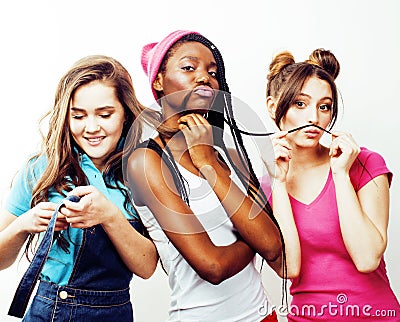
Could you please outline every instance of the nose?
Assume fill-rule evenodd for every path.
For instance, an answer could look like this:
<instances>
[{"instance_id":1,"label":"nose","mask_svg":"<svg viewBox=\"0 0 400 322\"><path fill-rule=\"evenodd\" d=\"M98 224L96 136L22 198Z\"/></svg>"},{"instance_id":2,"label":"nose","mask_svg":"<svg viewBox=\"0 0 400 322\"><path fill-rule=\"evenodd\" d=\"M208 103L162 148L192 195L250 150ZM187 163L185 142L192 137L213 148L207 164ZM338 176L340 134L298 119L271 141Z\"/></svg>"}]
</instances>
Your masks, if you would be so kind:
<instances>
[{"instance_id":1,"label":"nose","mask_svg":"<svg viewBox=\"0 0 400 322\"><path fill-rule=\"evenodd\" d=\"M196 83L203 84L209 84L210 80L210 76L207 74L209 73L201 72L197 75L196 82Z\"/></svg>"},{"instance_id":2,"label":"nose","mask_svg":"<svg viewBox=\"0 0 400 322\"><path fill-rule=\"evenodd\" d=\"M316 124L318 120L318 109L316 108L310 108L310 110L308 116L308 123Z\"/></svg>"},{"instance_id":3,"label":"nose","mask_svg":"<svg viewBox=\"0 0 400 322\"><path fill-rule=\"evenodd\" d=\"M100 130L100 125L94 117L89 117L87 120L85 127L86 132L91 133L96 132Z\"/></svg>"}]
</instances>

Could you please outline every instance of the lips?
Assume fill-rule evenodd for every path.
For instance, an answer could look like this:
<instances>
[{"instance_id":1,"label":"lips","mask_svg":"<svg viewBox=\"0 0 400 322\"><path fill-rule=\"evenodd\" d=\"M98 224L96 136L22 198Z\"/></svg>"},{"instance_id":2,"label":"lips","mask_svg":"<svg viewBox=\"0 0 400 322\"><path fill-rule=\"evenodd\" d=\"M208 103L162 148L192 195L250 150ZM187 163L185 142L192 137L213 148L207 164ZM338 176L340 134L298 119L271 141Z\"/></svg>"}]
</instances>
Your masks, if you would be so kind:
<instances>
[{"instance_id":1,"label":"lips","mask_svg":"<svg viewBox=\"0 0 400 322\"><path fill-rule=\"evenodd\" d=\"M314 138L320 135L320 131L315 129L310 129L303 132L308 136L306 137L313 138Z\"/></svg>"},{"instance_id":2,"label":"lips","mask_svg":"<svg viewBox=\"0 0 400 322\"><path fill-rule=\"evenodd\" d=\"M320 131L316 130L306 130L305 133L314 134L319 134Z\"/></svg>"},{"instance_id":3,"label":"lips","mask_svg":"<svg viewBox=\"0 0 400 322\"><path fill-rule=\"evenodd\" d=\"M196 87L193 92L198 95L204 97L212 97L214 94L213 89L207 86L198 86L200 87Z\"/></svg>"},{"instance_id":4,"label":"lips","mask_svg":"<svg viewBox=\"0 0 400 322\"><path fill-rule=\"evenodd\" d=\"M90 145L95 146L100 144L104 138L103 136L99 137L87 137L85 138L88 142Z\"/></svg>"}]
</instances>

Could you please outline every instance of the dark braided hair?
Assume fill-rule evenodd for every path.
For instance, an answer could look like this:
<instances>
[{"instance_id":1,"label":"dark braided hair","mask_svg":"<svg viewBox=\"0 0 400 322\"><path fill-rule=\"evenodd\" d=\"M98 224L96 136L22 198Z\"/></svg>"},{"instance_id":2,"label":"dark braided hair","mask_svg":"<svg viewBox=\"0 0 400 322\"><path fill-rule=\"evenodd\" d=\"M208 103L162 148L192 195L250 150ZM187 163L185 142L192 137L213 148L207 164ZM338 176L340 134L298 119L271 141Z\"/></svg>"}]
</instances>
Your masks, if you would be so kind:
<instances>
[{"instance_id":1,"label":"dark braided hair","mask_svg":"<svg viewBox=\"0 0 400 322\"><path fill-rule=\"evenodd\" d=\"M273 214L272 208L264 192L260 187L260 183L256 175L246 149L243 143L242 136L236 124L233 112L231 94L225 76L225 68L222 56L217 47L209 40L203 36L198 34L189 34L184 36L173 45L164 57L160 67L160 72L165 72L166 64L173 51L172 49L178 44L191 41L199 42L208 48L212 53L216 62L217 68L217 78L219 85L219 92L211 108L208 113L207 120L213 127L213 134L214 144L222 148L226 155L230 164L247 190L249 195L268 215L279 230L282 245L283 269L283 295L286 299L287 271L285 245L282 233L278 223ZM234 164L223 139L224 123L224 116L226 113L227 123L230 129L238 156L243 167L247 173L244 173ZM183 185L177 190L187 189Z\"/></svg>"}]
</instances>

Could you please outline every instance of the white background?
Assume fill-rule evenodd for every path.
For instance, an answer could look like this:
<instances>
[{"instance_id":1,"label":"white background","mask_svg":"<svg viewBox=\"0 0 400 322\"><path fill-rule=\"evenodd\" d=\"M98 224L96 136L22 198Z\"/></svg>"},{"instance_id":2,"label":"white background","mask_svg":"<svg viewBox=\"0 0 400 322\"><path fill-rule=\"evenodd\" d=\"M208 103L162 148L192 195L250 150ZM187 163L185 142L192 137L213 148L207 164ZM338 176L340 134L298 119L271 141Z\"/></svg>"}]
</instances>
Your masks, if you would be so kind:
<instances>
[{"instance_id":1,"label":"white background","mask_svg":"<svg viewBox=\"0 0 400 322\"><path fill-rule=\"evenodd\" d=\"M389 276L396 295L400 295L400 257L398 247L400 243L400 169L398 132L400 128L400 0L353 1L349 0L325 1L267 1L242 1L240 5L233 1L181 1L177 0L161 1L76 1L27 1L2 1L0 5L1 64L0 129L1 147L0 196L3 201L12 177L27 157L39 147L38 119L52 104L58 80L77 59L90 54L105 54L118 59L131 73L138 98L146 105L154 103L148 83L140 64L140 51L144 44L157 41L175 29L189 29L199 31L218 46L225 60L228 82L233 95L247 103L272 131L264 105L266 76L272 56L282 50L291 50L297 60L305 60L314 49L322 47L331 50L341 62L341 70L337 82L344 104L344 112L335 128L352 133L358 143L382 154L394 175L391 191L391 205L388 247L385 256ZM166 316L169 292L165 274L160 269L149 281L134 280L132 290L138 321L162 321ZM6 313L16 287L25 267L23 262L0 272L0 321L14 321ZM280 298L280 281L265 267L262 275L275 304Z\"/></svg>"}]
</instances>

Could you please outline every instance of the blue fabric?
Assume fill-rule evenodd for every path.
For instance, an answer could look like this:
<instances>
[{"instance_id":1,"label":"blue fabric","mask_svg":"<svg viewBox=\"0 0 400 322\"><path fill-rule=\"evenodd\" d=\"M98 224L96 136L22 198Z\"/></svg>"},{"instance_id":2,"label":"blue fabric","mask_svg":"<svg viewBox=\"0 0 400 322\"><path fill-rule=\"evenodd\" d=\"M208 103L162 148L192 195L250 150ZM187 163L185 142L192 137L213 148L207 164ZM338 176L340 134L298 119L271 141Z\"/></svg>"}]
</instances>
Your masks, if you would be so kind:
<instances>
[{"instance_id":1,"label":"blue fabric","mask_svg":"<svg viewBox=\"0 0 400 322\"><path fill-rule=\"evenodd\" d=\"M74 263L78 254L79 246L82 242L82 230L75 228L70 228L62 233L69 242L69 254L64 251L54 242L47 260L43 268L40 279L60 285L67 285L73 269ZM44 171L48 161L43 157L29 162L26 167L19 172L14 179L9 195L5 203L5 209L17 216L23 215L31 208L30 203L32 195L32 189ZM94 186L108 198L112 202L117 205L127 218L131 218L132 215L137 216L133 206L130 210L131 214L127 213L123 206L125 199L124 195L117 189L108 188L105 183L102 174L94 165L90 158L85 154L79 154L81 168L87 177L90 185ZM49 201L59 204L65 197L53 191L50 195ZM44 237L42 232L40 240Z\"/></svg>"},{"instance_id":2,"label":"blue fabric","mask_svg":"<svg viewBox=\"0 0 400 322\"><path fill-rule=\"evenodd\" d=\"M69 229L80 234L80 242L73 241L70 246L74 253L68 254L59 249L56 243L52 243L55 221L59 209L62 205L62 200L55 211L33 259L18 287L10 307L9 314L18 317L24 317L24 322L51 321L114 321L129 322L133 321L133 314L129 291L129 285L133 274L126 266L118 254L113 244L101 225L97 225L84 229ZM123 206L125 199L124 195L117 189L111 189L107 188L101 174L86 155L80 156L81 166L89 180L89 184L94 186L107 197L121 208L127 218L133 217L125 211ZM18 208L23 211L27 205L17 206L15 196L20 196L20 200L28 200L26 195L31 190L30 182L40 174L36 169L44 169L42 162L36 165L31 163L18 179L18 185L14 185L14 193L8 201L8 210ZM44 263L44 267L38 290L26 315L24 315L31 294ZM144 228L139 220L129 219L130 224L137 230L142 233ZM62 283L47 282L45 277L57 277ZM60 271L68 270L68 277L60 279ZM50 200L54 202L62 197L56 194L52 194ZM57 258L49 258L58 254L62 254ZM65 258L70 264L66 268Z\"/></svg>"},{"instance_id":3,"label":"blue fabric","mask_svg":"<svg viewBox=\"0 0 400 322\"><path fill-rule=\"evenodd\" d=\"M78 318L92 313L103 321L107 321L111 318L116 318L114 311L116 306L124 306L118 313L120 321L132 321L133 317L130 301L129 286L132 274L118 255L113 245L100 224L84 230L83 242L79 249L79 254L74 266L73 273L66 288L53 283L41 282L38 293L33 300L31 307L23 321L37 321L38 316L47 317L52 315L51 321L70 321L71 313ZM10 307L8 314L19 318L23 317L32 292L35 286L41 269L48 255L52 239L57 213L62 205L62 202L53 214L43 239L31 263L20 282ZM141 224L137 221L129 221L135 229L141 229ZM59 306L60 299L66 302L65 305ZM95 311L97 307L101 308L102 313ZM57 315L54 320L54 313Z\"/></svg>"},{"instance_id":4,"label":"blue fabric","mask_svg":"<svg viewBox=\"0 0 400 322\"><path fill-rule=\"evenodd\" d=\"M53 242L53 237L55 225L58 213L63 204L64 203L60 203L55 210L50 220L42 240L27 270L23 276L19 284L13 300L8 314L11 315L22 318L33 290L39 277L41 271L45 262L46 262L49 252ZM69 199L73 201L77 201L80 199L72 195Z\"/></svg>"},{"instance_id":5,"label":"blue fabric","mask_svg":"<svg viewBox=\"0 0 400 322\"><path fill-rule=\"evenodd\" d=\"M102 291L89 291L73 289L68 287L60 286L45 282L40 282L37 293L33 301L31 306L22 321L27 322L47 322L51 321L58 322L70 321L75 322L129 322L133 321L133 317L132 306L130 300L129 289L112 292ZM64 300L60 297L68 296Z\"/></svg>"},{"instance_id":6,"label":"blue fabric","mask_svg":"<svg viewBox=\"0 0 400 322\"><path fill-rule=\"evenodd\" d=\"M60 286L42 281L39 285L37 293L34 298L30 307L22 321L25 322L61 322L74 321L79 322L83 321L88 322L133 322L133 312L130 298L129 289L117 291L90 291Z\"/></svg>"}]
</instances>

